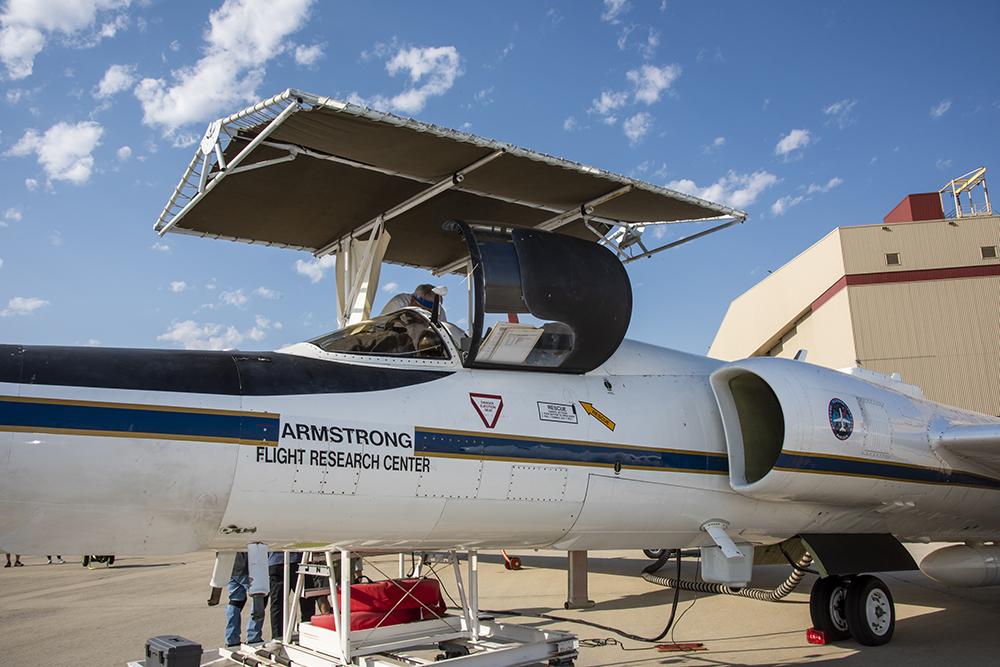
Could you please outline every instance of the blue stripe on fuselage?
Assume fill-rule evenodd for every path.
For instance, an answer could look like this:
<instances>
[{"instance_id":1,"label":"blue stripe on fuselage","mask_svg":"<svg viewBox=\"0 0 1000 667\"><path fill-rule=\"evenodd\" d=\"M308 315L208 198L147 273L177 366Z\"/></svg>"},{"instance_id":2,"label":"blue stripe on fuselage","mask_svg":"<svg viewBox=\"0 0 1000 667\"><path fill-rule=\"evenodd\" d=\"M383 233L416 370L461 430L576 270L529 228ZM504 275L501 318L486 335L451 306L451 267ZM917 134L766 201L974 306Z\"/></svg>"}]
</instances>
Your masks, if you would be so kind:
<instances>
[{"instance_id":1,"label":"blue stripe on fuselage","mask_svg":"<svg viewBox=\"0 0 1000 667\"><path fill-rule=\"evenodd\" d=\"M725 455L691 451L667 450L625 445L578 441L571 441L442 430L416 427L414 445L417 455L463 458L603 467L613 467L619 462L622 468L715 474L728 474L728 461Z\"/></svg>"},{"instance_id":2,"label":"blue stripe on fuselage","mask_svg":"<svg viewBox=\"0 0 1000 667\"><path fill-rule=\"evenodd\" d=\"M0 431L51 433L82 435L211 441L239 443L277 444L279 432L279 416L273 414L230 411L47 399L0 397Z\"/></svg>"},{"instance_id":3,"label":"blue stripe on fuselage","mask_svg":"<svg viewBox=\"0 0 1000 667\"><path fill-rule=\"evenodd\" d=\"M773 469L789 472L827 474L871 478L891 481L957 485L980 488L1000 489L1000 480L961 471L953 471L887 462L863 460L854 458L829 455L815 455L798 452L782 452Z\"/></svg>"}]
</instances>

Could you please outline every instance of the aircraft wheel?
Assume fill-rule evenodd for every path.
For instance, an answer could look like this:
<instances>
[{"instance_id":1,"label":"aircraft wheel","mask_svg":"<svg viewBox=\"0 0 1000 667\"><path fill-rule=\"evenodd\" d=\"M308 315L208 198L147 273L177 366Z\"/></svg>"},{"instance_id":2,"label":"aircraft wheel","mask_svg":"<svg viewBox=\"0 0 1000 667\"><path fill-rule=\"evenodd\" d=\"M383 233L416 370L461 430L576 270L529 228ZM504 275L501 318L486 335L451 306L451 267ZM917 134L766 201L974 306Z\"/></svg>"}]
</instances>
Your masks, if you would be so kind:
<instances>
[{"instance_id":1,"label":"aircraft wheel","mask_svg":"<svg viewBox=\"0 0 1000 667\"><path fill-rule=\"evenodd\" d=\"M88 567L90 563L90 556L85 554L82 558L82 563L83 567Z\"/></svg>"},{"instance_id":2,"label":"aircraft wheel","mask_svg":"<svg viewBox=\"0 0 1000 667\"><path fill-rule=\"evenodd\" d=\"M847 618L851 636L860 644L870 646L884 645L889 642L893 634L895 621L894 603L889 589L879 578L869 575L855 577L848 587L846 604Z\"/></svg>"},{"instance_id":3,"label":"aircraft wheel","mask_svg":"<svg viewBox=\"0 0 1000 667\"><path fill-rule=\"evenodd\" d=\"M643 549L643 552L646 557L654 560L658 560L668 553L668 550L664 549Z\"/></svg>"},{"instance_id":4,"label":"aircraft wheel","mask_svg":"<svg viewBox=\"0 0 1000 667\"><path fill-rule=\"evenodd\" d=\"M521 560L517 557L512 557L510 560L510 569L515 570L521 570Z\"/></svg>"},{"instance_id":5,"label":"aircraft wheel","mask_svg":"<svg viewBox=\"0 0 1000 667\"><path fill-rule=\"evenodd\" d=\"M842 577L836 576L828 576L817 580L814 584L810 596L810 613L813 626L818 630L826 632L833 641L842 641L852 636L847 619L846 606L848 586Z\"/></svg>"}]
</instances>

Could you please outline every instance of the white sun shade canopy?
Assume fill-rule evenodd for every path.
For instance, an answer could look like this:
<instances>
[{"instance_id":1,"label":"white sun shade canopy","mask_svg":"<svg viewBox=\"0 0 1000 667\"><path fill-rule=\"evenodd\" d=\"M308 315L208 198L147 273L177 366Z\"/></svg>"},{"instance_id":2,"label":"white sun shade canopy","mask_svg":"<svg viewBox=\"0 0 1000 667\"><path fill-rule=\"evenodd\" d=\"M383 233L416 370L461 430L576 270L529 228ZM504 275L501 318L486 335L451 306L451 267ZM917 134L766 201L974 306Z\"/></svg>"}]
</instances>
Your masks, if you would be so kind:
<instances>
[{"instance_id":1,"label":"white sun shade canopy","mask_svg":"<svg viewBox=\"0 0 1000 667\"><path fill-rule=\"evenodd\" d=\"M382 260L427 269L439 274L464 269L469 254L462 239L441 227L449 219L485 222L501 227L530 227L567 234L608 245L625 263L745 220L746 213L651 184L507 144L291 89L210 125L187 170L156 223L155 230L304 250L319 256L344 250L351 240L365 240L384 231L392 237ZM641 232L648 226L697 221L708 223L705 230L654 249L644 246Z\"/></svg>"}]
</instances>

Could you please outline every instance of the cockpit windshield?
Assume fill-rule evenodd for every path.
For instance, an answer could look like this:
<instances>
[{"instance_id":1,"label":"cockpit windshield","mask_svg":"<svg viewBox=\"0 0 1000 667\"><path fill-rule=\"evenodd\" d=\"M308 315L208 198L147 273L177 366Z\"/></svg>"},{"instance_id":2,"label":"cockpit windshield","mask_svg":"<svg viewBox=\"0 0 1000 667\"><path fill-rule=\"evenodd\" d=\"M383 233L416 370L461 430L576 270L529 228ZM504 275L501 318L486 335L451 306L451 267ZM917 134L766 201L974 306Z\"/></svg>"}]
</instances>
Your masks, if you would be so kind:
<instances>
[{"instance_id":1,"label":"cockpit windshield","mask_svg":"<svg viewBox=\"0 0 1000 667\"><path fill-rule=\"evenodd\" d=\"M406 309L360 322L307 342L329 352L412 358L449 359L450 354L448 347L429 319L416 309Z\"/></svg>"}]
</instances>

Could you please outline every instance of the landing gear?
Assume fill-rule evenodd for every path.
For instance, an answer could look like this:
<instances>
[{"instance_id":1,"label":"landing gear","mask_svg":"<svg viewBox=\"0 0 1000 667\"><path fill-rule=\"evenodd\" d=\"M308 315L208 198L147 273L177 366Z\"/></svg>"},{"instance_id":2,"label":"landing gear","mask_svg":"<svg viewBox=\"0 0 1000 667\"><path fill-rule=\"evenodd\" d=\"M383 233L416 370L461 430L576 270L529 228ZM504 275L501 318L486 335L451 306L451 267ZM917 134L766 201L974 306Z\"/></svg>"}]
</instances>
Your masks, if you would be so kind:
<instances>
[{"instance_id":1,"label":"landing gear","mask_svg":"<svg viewBox=\"0 0 1000 667\"><path fill-rule=\"evenodd\" d=\"M814 627L827 633L832 641L840 641L852 636L860 645L875 646L887 644L893 635L895 619L894 604L888 588L879 578L869 575L862 575L849 578L830 576L815 581L810 597L810 613Z\"/></svg>"},{"instance_id":2,"label":"landing gear","mask_svg":"<svg viewBox=\"0 0 1000 667\"><path fill-rule=\"evenodd\" d=\"M883 645L889 642L894 631L895 617L893 600L888 588L879 578L868 575L864 575L852 579L847 592L847 618L851 635L858 643L869 646Z\"/></svg>"},{"instance_id":3,"label":"landing gear","mask_svg":"<svg viewBox=\"0 0 1000 667\"><path fill-rule=\"evenodd\" d=\"M643 552L646 557L654 560L658 560L663 557L669 554L672 550L666 549L643 549Z\"/></svg>"},{"instance_id":4,"label":"landing gear","mask_svg":"<svg viewBox=\"0 0 1000 667\"><path fill-rule=\"evenodd\" d=\"M813 625L816 629L827 633L832 641L840 641L849 638L851 634L847 619L846 605L848 586L842 577L836 576L828 576L817 580L813 586L810 597L810 612Z\"/></svg>"}]
</instances>

